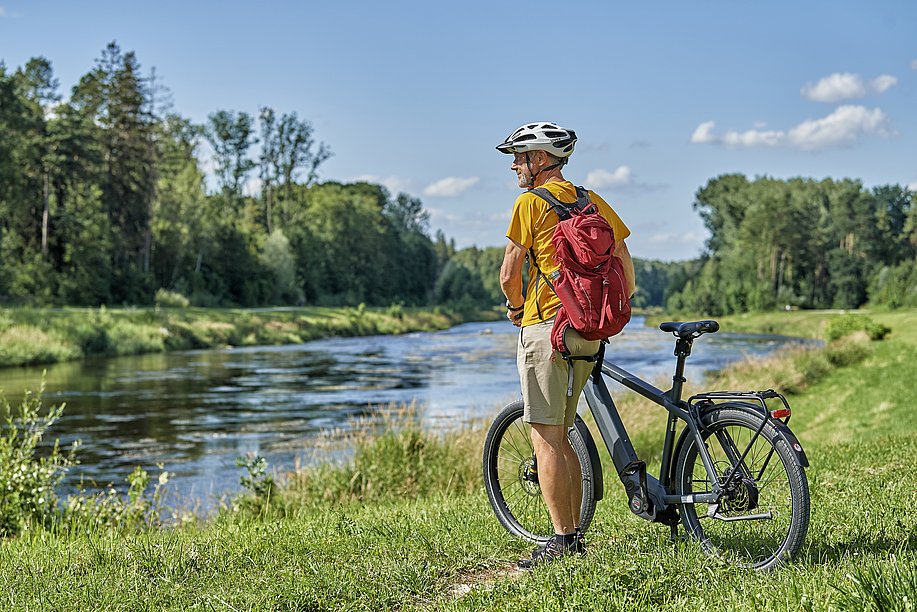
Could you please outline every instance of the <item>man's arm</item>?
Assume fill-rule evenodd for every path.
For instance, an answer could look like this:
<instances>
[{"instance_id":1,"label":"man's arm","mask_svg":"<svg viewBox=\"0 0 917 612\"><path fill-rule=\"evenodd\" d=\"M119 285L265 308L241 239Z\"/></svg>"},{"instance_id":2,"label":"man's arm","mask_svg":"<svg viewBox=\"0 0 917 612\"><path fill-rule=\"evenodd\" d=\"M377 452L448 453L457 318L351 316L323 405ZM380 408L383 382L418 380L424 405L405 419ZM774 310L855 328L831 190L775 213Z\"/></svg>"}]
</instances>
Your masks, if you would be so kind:
<instances>
[{"instance_id":1,"label":"man's arm","mask_svg":"<svg viewBox=\"0 0 917 612\"><path fill-rule=\"evenodd\" d=\"M626 244L623 240L616 243L614 255L620 258L622 262L629 296L632 298L636 290L634 264Z\"/></svg>"},{"instance_id":2,"label":"man's arm","mask_svg":"<svg viewBox=\"0 0 917 612\"><path fill-rule=\"evenodd\" d=\"M525 248L508 239L500 272L500 280L502 291L511 305L519 307L524 305L524 297L522 293L522 271L525 258L527 252ZM514 321L514 315L518 315L521 311L514 313L508 311L507 316L517 327L521 317Z\"/></svg>"}]
</instances>

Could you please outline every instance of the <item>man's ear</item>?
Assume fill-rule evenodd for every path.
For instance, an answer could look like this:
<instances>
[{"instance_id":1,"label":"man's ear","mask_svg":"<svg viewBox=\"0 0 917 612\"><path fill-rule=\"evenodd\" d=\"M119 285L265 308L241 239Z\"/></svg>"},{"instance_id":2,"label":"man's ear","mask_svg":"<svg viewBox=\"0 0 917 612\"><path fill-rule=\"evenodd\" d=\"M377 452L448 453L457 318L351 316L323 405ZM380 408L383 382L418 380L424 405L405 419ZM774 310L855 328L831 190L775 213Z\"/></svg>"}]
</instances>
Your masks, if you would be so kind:
<instances>
[{"instance_id":1,"label":"man's ear","mask_svg":"<svg viewBox=\"0 0 917 612\"><path fill-rule=\"evenodd\" d=\"M547 165L548 159L548 155L546 151L540 150L535 150L534 154L532 159L533 163L538 163L539 167L543 167Z\"/></svg>"}]
</instances>

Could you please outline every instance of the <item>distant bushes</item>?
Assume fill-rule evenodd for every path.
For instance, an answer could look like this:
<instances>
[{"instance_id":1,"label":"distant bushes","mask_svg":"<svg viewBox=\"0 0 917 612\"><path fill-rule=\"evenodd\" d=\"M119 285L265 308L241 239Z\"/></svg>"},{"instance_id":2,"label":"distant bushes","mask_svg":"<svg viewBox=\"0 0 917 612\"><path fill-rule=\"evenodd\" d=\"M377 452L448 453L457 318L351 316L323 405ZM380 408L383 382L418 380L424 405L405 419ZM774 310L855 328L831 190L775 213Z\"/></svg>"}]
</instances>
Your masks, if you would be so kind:
<instances>
[{"instance_id":1,"label":"distant bushes","mask_svg":"<svg viewBox=\"0 0 917 612\"><path fill-rule=\"evenodd\" d=\"M841 316L833 318L829 321L825 334L827 340L831 341L840 339L855 332L862 331L866 333L870 340L879 340L883 339L891 332L890 328L882 324L877 323L867 316L854 314L846 314Z\"/></svg>"},{"instance_id":2,"label":"distant bushes","mask_svg":"<svg viewBox=\"0 0 917 612\"><path fill-rule=\"evenodd\" d=\"M873 323L866 317L850 315L857 319L852 323L846 322L837 324L835 333L839 333L824 348L792 348L780 351L769 357L749 360L732 365L714 376L710 386L725 389L735 389L744 388L749 380L755 381L757 391L770 388L792 394L800 393L835 369L859 363L872 353L870 339L876 340L884 338L891 330L886 327ZM865 323L860 318L872 323L875 337L863 331Z\"/></svg>"},{"instance_id":3,"label":"distant bushes","mask_svg":"<svg viewBox=\"0 0 917 612\"><path fill-rule=\"evenodd\" d=\"M156 291L154 301L156 306L164 308L186 308L190 306L190 300L180 293L160 288Z\"/></svg>"},{"instance_id":4,"label":"distant bushes","mask_svg":"<svg viewBox=\"0 0 917 612\"><path fill-rule=\"evenodd\" d=\"M0 331L0 367L4 366L25 365L58 362L79 358L82 354L79 348L53 332L47 332L30 325L14 325Z\"/></svg>"}]
</instances>

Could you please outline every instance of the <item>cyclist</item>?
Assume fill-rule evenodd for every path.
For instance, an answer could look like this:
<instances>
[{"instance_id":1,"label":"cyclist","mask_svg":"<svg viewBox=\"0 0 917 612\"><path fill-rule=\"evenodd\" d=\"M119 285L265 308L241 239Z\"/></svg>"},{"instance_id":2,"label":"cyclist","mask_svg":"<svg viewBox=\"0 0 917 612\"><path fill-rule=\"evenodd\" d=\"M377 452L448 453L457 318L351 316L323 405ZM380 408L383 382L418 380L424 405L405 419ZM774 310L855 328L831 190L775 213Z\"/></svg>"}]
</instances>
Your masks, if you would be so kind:
<instances>
[{"instance_id":1,"label":"cyclist","mask_svg":"<svg viewBox=\"0 0 917 612\"><path fill-rule=\"evenodd\" d=\"M513 155L512 170L516 172L519 187L527 190L516 198L506 236L508 240L500 274L502 290L506 297L507 316L514 325L521 328L517 348L517 361L524 404L524 420L530 424L540 486L554 527L555 536L517 565L526 570L570 553L583 553L584 546L579 529L582 478L578 460L567 438L567 429L573 425L578 399L593 365L584 361L572 361L574 370L572 394L568 394L568 363L553 349L550 336L554 317L561 303L543 277L558 269L551 241L558 218L548 203L529 190L542 186L563 203L576 202L575 186L563 177L562 170L573 152L577 138L575 132L550 122L536 122L522 125L496 147L499 152ZM590 191L590 199L613 228L616 240L615 256L621 257L630 296L634 290L634 268L624 240L631 233L619 217L602 198ZM572 355L594 355L598 350L600 341L586 341L570 327L564 338ZM524 297L522 283L523 265L528 254L530 281Z\"/></svg>"}]
</instances>

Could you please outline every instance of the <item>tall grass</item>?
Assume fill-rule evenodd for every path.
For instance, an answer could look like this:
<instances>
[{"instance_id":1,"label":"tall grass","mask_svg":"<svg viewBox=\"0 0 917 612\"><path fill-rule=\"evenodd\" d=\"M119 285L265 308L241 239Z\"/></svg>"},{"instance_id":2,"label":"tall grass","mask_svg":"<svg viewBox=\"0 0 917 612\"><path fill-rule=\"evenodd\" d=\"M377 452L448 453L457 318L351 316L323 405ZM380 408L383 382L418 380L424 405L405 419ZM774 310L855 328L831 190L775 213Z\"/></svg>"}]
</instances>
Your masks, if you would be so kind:
<instances>
[{"instance_id":1,"label":"tall grass","mask_svg":"<svg viewBox=\"0 0 917 612\"><path fill-rule=\"evenodd\" d=\"M290 474L283 488L282 497L287 505L301 505L363 503L419 498L433 494L441 495L468 494L480 488L480 448L483 424L469 425L445 435L438 435L423 428L415 405L388 411L381 421L359 421L345 431L334 432L327 436L315 455L338 455L338 461L321 461ZM345 449L353 449L352 454Z\"/></svg>"}]
</instances>

